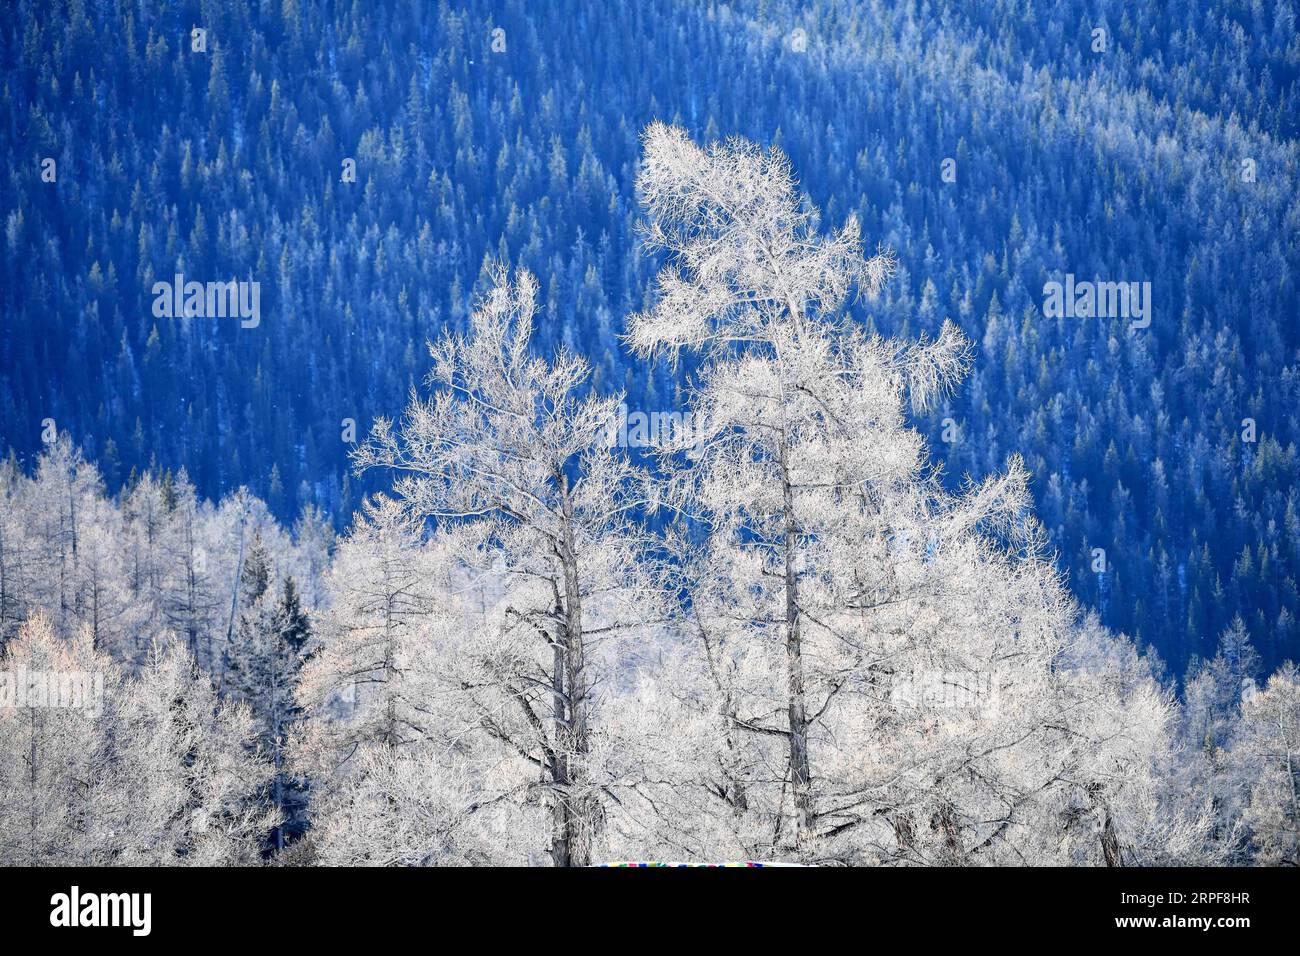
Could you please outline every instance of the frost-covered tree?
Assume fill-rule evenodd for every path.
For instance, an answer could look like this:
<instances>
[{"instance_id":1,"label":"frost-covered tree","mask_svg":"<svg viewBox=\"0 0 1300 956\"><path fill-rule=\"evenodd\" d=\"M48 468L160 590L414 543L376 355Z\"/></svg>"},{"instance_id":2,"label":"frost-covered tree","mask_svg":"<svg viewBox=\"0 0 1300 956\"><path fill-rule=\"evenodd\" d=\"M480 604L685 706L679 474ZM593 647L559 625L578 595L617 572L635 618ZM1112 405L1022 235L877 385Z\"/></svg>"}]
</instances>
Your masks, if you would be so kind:
<instances>
[{"instance_id":1,"label":"frost-covered tree","mask_svg":"<svg viewBox=\"0 0 1300 956\"><path fill-rule=\"evenodd\" d=\"M278 850L284 850L285 840L299 837L305 827L306 781L290 771L289 740L293 728L303 715L296 694L311 635L311 625L293 578L286 577L275 617L275 641L268 667L269 700L263 721L275 772L273 784L273 804L284 819L274 830L273 841Z\"/></svg>"},{"instance_id":2,"label":"frost-covered tree","mask_svg":"<svg viewBox=\"0 0 1300 956\"><path fill-rule=\"evenodd\" d=\"M1241 824L1244 807L1245 788L1240 777L1242 767L1233 754L1234 740L1241 726L1244 701L1255 692L1260 662L1240 618L1235 617L1220 636L1215 655L1207 661L1193 658L1183 685L1181 731L1185 752L1182 768L1187 792L1201 795L1209 802L1214 820L1211 842L1235 860L1243 860L1248 848L1241 842L1245 835Z\"/></svg>"},{"instance_id":3,"label":"frost-covered tree","mask_svg":"<svg viewBox=\"0 0 1300 956\"><path fill-rule=\"evenodd\" d=\"M395 490L414 514L454 533L449 541L483 599L480 642L465 660L482 727L508 751L531 766L552 814L550 854L556 866L590 863L607 796L597 763L601 695L597 685L617 680L617 640L623 628L648 616L649 594L637 593L636 582L643 577L641 532L632 519L643 503L644 476L607 444L606 432L621 399L587 395L589 366L563 348L549 362L530 353L538 284L525 270L511 282L504 269L495 270L491 288L474 311L467 336L448 336L429 347L433 361L427 398L413 393L400 425L381 418L354 457L358 468L383 467L398 472Z\"/></svg>"},{"instance_id":4,"label":"frost-covered tree","mask_svg":"<svg viewBox=\"0 0 1300 956\"><path fill-rule=\"evenodd\" d=\"M305 606L311 609L319 606L323 597L323 580L330 563L335 536L329 517L313 505L305 505L294 525L292 558L287 566L287 573L292 575L300 587Z\"/></svg>"},{"instance_id":5,"label":"frost-covered tree","mask_svg":"<svg viewBox=\"0 0 1300 956\"><path fill-rule=\"evenodd\" d=\"M311 727L313 772L325 773L342 764L359 745L379 744L396 746L432 733L420 712L430 690L421 679L426 657L436 651L424 628L426 621L442 615L450 596L439 592L437 571L424 544L421 523L397 502L382 495L366 500L340 544L324 584L329 610L318 619L316 652L305 667L298 699L318 719ZM336 716L347 716L347 721L330 720Z\"/></svg>"},{"instance_id":6,"label":"frost-covered tree","mask_svg":"<svg viewBox=\"0 0 1300 956\"><path fill-rule=\"evenodd\" d=\"M902 427L904 388L922 402L948 384L961 366L963 343L950 326L936 346L909 348L858 334L848 324L841 307L856 282L873 293L893 269L888 256L863 257L854 219L829 239L818 234L812 212L801 203L784 155L737 142L700 150L681 131L655 123L645 134L645 162L638 183L649 218L645 230L649 246L669 252L653 308L631 318L628 337L634 348L647 357L693 349L706 363L692 397L692 409L707 431L688 436L699 448L665 447L676 472L669 485L669 502L679 511L708 524L711 547L741 552L725 562L732 574L746 574L736 593L742 605L736 622L779 640L785 655L770 703L780 717L776 722L744 719L741 726L786 741L796 845L807 843L817 826L808 738L840 687L829 675L808 672L806 645L818 630L835 639L822 614L873 602L867 589L874 583L847 565L844 579L834 582L830 549L852 537L869 545L908 548L906 520L916 515L920 500L902 501L919 473L920 438ZM881 518L874 534L847 513ZM895 494L898 511L882 509L879 490Z\"/></svg>"},{"instance_id":7,"label":"frost-covered tree","mask_svg":"<svg viewBox=\"0 0 1300 956\"><path fill-rule=\"evenodd\" d=\"M108 738L108 721L101 712L106 699L111 700L114 688L107 681L111 665L106 655L94 648L90 635L84 629L65 641L57 632L51 619L41 613L27 620L0 657L0 678L4 699L0 703L0 861L7 865L73 864L84 861L88 851L85 838L86 821L98 816L93 784L102 777ZM50 701L51 676L65 678L68 694L63 700ZM92 683L82 682L76 688L70 681L92 679L100 677L100 697L96 701Z\"/></svg>"},{"instance_id":8,"label":"frost-covered tree","mask_svg":"<svg viewBox=\"0 0 1300 956\"><path fill-rule=\"evenodd\" d=\"M290 730L299 715L296 691L311 630L293 578L286 577L277 592L273 567L259 533L255 533L242 567L239 602L242 609L232 639L226 647L224 668L226 697L246 704L258 725L261 746L273 763L274 772L269 799L282 821L277 824L269 842L277 849L283 849L287 829L291 837L300 832L303 797L300 784L288 769L287 749Z\"/></svg>"},{"instance_id":9,"label":"frost-covered tree","mask_svg":"<svg viewBox=\"0 0 1300 956\"><path fill-rule=\"evenodd\" d=\"M120 560L120 540L123 531L120 510L106 498L95 497L85 501L76 559L72 571L74 626L87 628L96 648L108 651L122 661L135 658L140 631L150 615L151 604L136 601L130 591L129 580Z\"/></svg>"},{"instance_id":10,"label":"frost-covered tree","mask_svg":"<svg viewBox=\"0 0 1300 956\"><path fill-rule=\"evenodd\" d=\"M159 536L162 566L157 585L161 593L157 597L168 629L182 637L191 656L197 659L211 652L213 635L220 619L221 585L216 573L220 564L217 558L220 548L212 538L213 510L208 502L200 501L183 470L159 503L150 493L140 508L138 536L147 547L150 535ZM160 531L152 531L152 514L160 504L165 508L165 518ZM130 498L144 497L137 492Z\"/></svg>"},{"instance_id":11,"label":"frost-covered tree","mask_svg":"<svg viewBox=\"0 0 1300 956\"><path fill-rule=\"evenodd\" d=\"M1237 615L1220 636L1215 656L1205 661L1194 659L1187 675L1184 692L1188 730L1196 745L1210 757L1223 750L1239 716L1243 699L1254 691L1260 667L1259 657L1250 641L1242 619Z\"/></svg>"},{"instance_id":12,"label":"frost-covered tree","mask_svg":"<svg viewBox=\"0 0 1300 956\"><path fill-rule=\"evenodd\" d=\"M197 669L186 648L178 641L152 647L136 677L123 681L123 698L111 711L113 739L106 758L105 801L113 800L113 824L102 833L94 863L132 865L247 865L258 860L266 834L281 821L279 810L265 799L276 769L261 746L258 722L243 704L219 699L208 676Z\"/></svg>"},{"instance_id":13,"label":"frost-covered tree","mask_svg":"<svg viewBox=\"0 0 1300 956\"><path fill-rule=\"evenodd\" d=\"M76 628L86 595L81 586L82 537L93 517L86 512L104 495L102 481L96 468L63 436L49 446L38 462L28 498L27 529L37 562L32 580L32 605L46 610L57 627L66 635Z\"/></svg>"},{"instance_id":14,"label":"frost-covered tree","mask_svg":"<svg viewBox=\"0 0 1300 956\"><path fill-rule=\"evenodd\" d=\"M308 719L294 732L294 767L312 780L311 843L320 860L341 863L392 862L420 852L414 848L380 850L370 821L384 812L394 818L415 794L373 804L354 795L368 787L371 768L385 763L384 751L410 752L427 741L442 742L442 727L430 720L430 705L439 698L430 675L438 645L427 637L442 605L436 575L423 544L421 522L392 500L381 496L366 500L339 546L323 586L328 610L316 620L314 652L304 667L297 698Z\"/></svg>"},{"instance_id":15,"label":"frost-covered tree","mask_svg":"<svg viewBox=\"0 0 1300 956\"><path fill-rule=\"evenodd\" d=\"M1129 638L1108 633L1091 613L1072 632L1068 646L1058 662L1060 726L1056 755L1064 786L1057 787L1039 829L1047 845L1040 850L1040 859L1087 865L1219 865L1228 860L1238 840L1234 821L1220 819L1212 791L1188 785L1191 754L1180 733L1180 709L1173 695L1159 680L1160 660L1140 653Z\"/></svg>"},{"instance_id":16,"label":"frost-covered tree","mask_svg":"<svg viewBox=\"0 0 1300 956\"><path fill-rule=\"evenodd\" d=\"M273 655L270 649L275 640L276 618L273 571L268 554L256 530L240 565L240 581L236 599L238 610L232 635L224 650L223 674L223 690L252 706L263 698L267 676L262 667Z\"/></svg>"},{"instance_id":17,"label":"frost-covered tree","mask_svg":"<svg viewBox=\"0 0 1300 956\"><path fill-rule=\"evenodd\" d=\"M12 454L0 464L0 652L26 617L32 594L36 558L26 520L30 484Z\"/></svg>"},{"instance_id":18,"label":"frost-covered tree","mask_svg":"<svg viewBox=\"0 0 1300 956\"><path fill-rule=\"evenodd\" d=\"M629 322L628 340L640 355L675 357L689 349L700 362L689 398L697 429L661 444L665 502L689 524L693 555L679 567L683 633L695 639L703 660L687 693L671 688L659 701L688 700L694 726L714 727L710 774L696 768L732 832L750 836L743 850L837 860L948 863L1078 859L1058 838L1064 813L1076 816L1097 861L1121 862L1114 791L1118 767L1156 759L1163 741L1138 743L1101 766L1090 751L1165 706L1149 686L1145 706L1127 705L1106 682L1061 670L1078 617L1059 583L1028 507L1027 475L1017 459L1004 472L958 494L946 493L905 415L934 401L955 383L967 361L967 345L948 323L935 341L907 344L868 334L844 308L851 291L873 294L894 268L888 255L863 256L855 220L829 237L818 232L816 212L800 199L784 155L736 141L701 149L680 130L655 123L645 135L645 160L638 183L647 214L647 244L668 254L654 305ZM672 738L671 718L657 735Z\"/></svg>"},{"instance_id":19,"label":"frost-covered tree","mask_svg":"<svg viewBox=\"0 0 1300 956\"><path fill-rule=\"evenodd\" d=\"M133 603L153 609L162 609L164 613L151 615L150 625L165 627L169 622L168 591L169 575L181 572L178 564L182 556L173 543L170 505L174 499L166 483L147 474L134 477L119 495L119 505L123 525L118 541L121 567L127 576ZM189 631L198 627L193 615L187 620L176 614L177 631L190 637ZM142 645L136 650L143 653L156 635L146 631L137 635Z\"/></svg>"},{"instance_id":20,"label":"frost-covered tree","mask_svg":"<svg viewBox=\"0 0 1300 956\"><path fill-rule=\"evenodd\" d=\"M206 675L198 673L182 646L157 647L134 676L95 647L88 626L67 639L59 635L47 618L40 614L25 623L0 660L5 679L26 681L28 694L0 708L0 863L25 865L236 864L255 860L263 834L275 819L260 796L270 776L270 765L257 755L254 724L246 710L218 700ZM50 695L55 680L68 689L60 699ZM31 692L32 686L44 687L40 697Z\"/></svg>"},{"instance_id":21,"label":"frost-covered tree","mask_svg":"<svg viewBox=\"0 0 1300 956\"><path fill-rule=\"evenodd\" d=\"M534 765L515 750L504 748L495 733L503 717L479 706L475 696L487 693L465 679L486 612L480 596L467 592L467 581L446 536L426 537L422 520L401 503L381 495L367 500L339 547L324 585L329 609L318 618L313 653L305 667L298 696L308 718L295 734L295 767L312 779L311 846L318 861L338 864L527 863L547 825L534 793L541 781Z\"/></svg>"},{"instance_id":22,"label":"frost-covered tree","mask_svg":"<svg viewBox=\"0 0 1300 956\"><path fill-rule=\"evenodd\" d=\"M1300 675L1294 665L1287 663L1271 676L1263 690L1248 694L1242 705L1242 716L1231 754L1231 761L1246 790L1246 804L1241 821L1248 828L1255 862L1265 865L1300 866Z\"/></svg>"}]
</instances>

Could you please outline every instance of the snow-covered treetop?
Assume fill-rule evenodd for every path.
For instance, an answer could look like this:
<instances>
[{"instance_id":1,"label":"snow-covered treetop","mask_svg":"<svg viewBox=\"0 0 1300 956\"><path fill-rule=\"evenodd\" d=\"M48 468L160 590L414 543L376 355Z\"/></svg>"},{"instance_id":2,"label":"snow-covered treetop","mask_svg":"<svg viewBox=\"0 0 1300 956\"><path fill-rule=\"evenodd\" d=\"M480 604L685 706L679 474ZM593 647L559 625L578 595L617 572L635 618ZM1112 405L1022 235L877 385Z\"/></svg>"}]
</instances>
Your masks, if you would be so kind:
<instances>
[{"instance_id":1,"label":"snow-covered treetop","mask_svg":"<svg viewBox=\"0 0 1300 956\"><path fill-rule=\"evenodd\" d=\"M738 138L701 149L679 128L655 122L644 133L644 161L637 183L648 218L642 231L649 249L669 252L670 262L659 275L659 295L654 308L630 317L628 340L638 354L676 354L679 350L767 339L773 326L800 326L809 316L832 322L853 287L872 296L896 269L888 251L864 258L857 219L851 215L838 232L826 237L817 232L818 211L801 199L788 159L776 146L766 150Z\"/></svg>"}]
</instances>

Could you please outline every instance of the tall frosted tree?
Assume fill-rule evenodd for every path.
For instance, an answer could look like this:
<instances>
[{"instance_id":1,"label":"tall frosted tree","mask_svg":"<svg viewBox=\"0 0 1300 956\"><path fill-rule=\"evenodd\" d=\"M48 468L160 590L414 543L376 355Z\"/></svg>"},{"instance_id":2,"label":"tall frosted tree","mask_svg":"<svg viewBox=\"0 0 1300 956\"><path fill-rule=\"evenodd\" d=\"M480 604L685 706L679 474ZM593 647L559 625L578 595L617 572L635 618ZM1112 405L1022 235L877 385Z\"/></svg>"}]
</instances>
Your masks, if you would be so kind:
<instances>
[{"instance_id":1,"label":"tall frosted tree","mask_svg":"<svg viewBox=\"0 0 1300 956\"><path fill-rule=\"evenodd\" d=\"M231 638L226 644L222 669L224 691L250 704L260 701L266 688L262 665L270 656L269 647L276 629L274 583L274 572L266 549L259 534L255 532L241 564L237 603L238 610Z\"/></svg>"},{"instance_id":2,"label":"tall frosted tree","mask_svg":"<svg viewBox=\"0 0 1300 956\"><path fill-rule=\"evenodd\" d=\"M274 570L260 535L256 533L242 567L240 601L242 609L232 642L226 648L225 693L230 698L247 705L258 725L261 746L273 763L274 775L270 785L270 801L280 819L270 836L270 843L278 850L284 848L286 831L295 836L301 829L302 795L300 783L288 770L287 750L290 730L300 714L296 692L311 630L293 577L285 577L277 591Z\"/></svg>"},{"instance_id":3,"label":"tall frosted tree","mask_svg":"<svg viewBox=\"0 0 1300 956\"><path fill-rule=\"evenodd\" d=\"M950 326L935 347L906 349L855 333L841 308L856 283L872 294L893 270L889 256L863 257L855 219L832 237L820 235L796 191L785 156L737 142L701 150L681 130L654 123L645 134L645 157L638 185L648 217L644 230L649 247L669 253L652 308L632 317L627 335L634 349L647 357L696 352L705 366L692 398L692 409L708 430L685 463L670 444L668 462L680 465L669 487L669 500L679 511L705 520L715 547L736 547L750 555L753 581L767 592L746 616L763 631L777 631L784 650L783 718L778 727L764 725L757 731L785 737L797 843L804 842L816 826L809 751L810 730L817 717L809 692L826 696L830 688L809 687L804 644L819 614L809 603L818 588L809 573L827 563L827 532L847 519L846 505L861 497L870 511L874 489L904 490L917 472L918 439L901 428L902 387L912 385L915 399L926 401L948 384L961 365L962 341Z\"/></svg>"},{"instance_id":4,"label":"tall frosted tree","mask_svg":"<svg viewBox=\"0 0 1300 956\"><path fill-rule=\"evenodd\" d=\"M161 559L163 564L161 604L165 626L183 639L190 655L196 659L210 651L213 635L219 625L221 585L217 574L220 545L213 537L213 509L209 503L200 500L183 469L173 483L170 495L171 503L161 537ZM138 537L146 538L151 530L145 513L140 516Z\"/></svg>"},{"instance_id":5,"label":"tall frosted tree","mask_svg":"<svg viewBox=\"0 0 1300 956\"><path fill-rule=\"evenodd\" d=\"M812 859L956 863L1075 851L1045 849L1062 805L1072 808L1094 840L1078 853L1120 862L1116 821L1105 780L1072 775L1090 765L1074 742L1109 730L1080 723L1079 695L1115 691L1085 674L1060 675L1077 617L1044 551L1041 533L1028 510L1027 473L1015 458L1005 472L955 494L944 490L906 413L928 406L954 385L967 363L968 345L950 323L933 342L905 343L867 333L849 316L848 296L875 293L895 268L889 255L864 256L854 219L830 236L819 232L817 213L799 195L786 157L737 140L700 149L680 130L655 123L645 133L645 158L639 178L648 247L668 254L652 308L631 318L627 340L644 357L694 355L699 366L688 398L697 428L661 444L665 502L682 517L688 558L677 567L684 631L698 640L712 697L714 763L725 771L708 786L728 816L760 819L730 829L766 838L745 848ZM1135 764L1155 760L1165 741L1152 738L1114 758ZM1115 696L1103 710L1112 721L1142 719ZM1168 707L1156 693L1148 708Z\"/></svg>"},{"instance_id":6,"label":"tall frosted tree","mask_svg":"<svg viewBox=\"0 0 1300 956\"><path fill-rule=\"evenodd\" d=\"M550 854L555 866L589 864L602 822L606 794L597 765L601 714L597 682L616 679L618 635L647 614L647 594L637 594L637 581L643 579L642 534L633 517L644 502L644 476L607 443L607 430L621 398L590 396L588 363L561 347L550 361L531 353L538 289L532 274L521 270L512 282L503 268L496 269L464 335L450 335L430 346L429 396L412 395L401 423L380 418L354 458L359 468L383 467L398 473L394 488L413 513L455 534L459 560L493 598L481 624L487 641L472 665L479 669L480 705L491 709L483 724L504 746L530 763L540 776L551 815Z\"/></svg>"},{"instance_id":7,"label":"tall frosted tree","mask_svg":"<svg viewBox=\"0 0 1300 956\"><path fill-rule=\"evenodd\" d=\"M64 435L48 446L38 460L30 495L27 531L34 545L38 565L33 580L33 604L47 609L57 628L68 634L76 628L87 597L83 586L83 534L91 523L90 511L103 494L102 480L97 470Z\"/></svg>"},{"instance_id":8,"label":"tall frosted tree","mask_svg":"<svg viewBox=\"0 0 1300 956\"><path fill-rule=\"evenodd\" d=\"M340 544L324 583L329 609L319 618L316 652L304 668L304 678L299 693L300 702L320 719L311 727L313 772L324 774L343 764L357 747L380 745L397 747L433 733L420 711L431 690L422 680L425 670L420 661L437 649L427 639L427 622L446 615L451 600L438 586L437 570L423 541L422 524L397 502L382 495L366 500ZM346 722L329 719L346 715Z\"/></svg>"}]
</instances>

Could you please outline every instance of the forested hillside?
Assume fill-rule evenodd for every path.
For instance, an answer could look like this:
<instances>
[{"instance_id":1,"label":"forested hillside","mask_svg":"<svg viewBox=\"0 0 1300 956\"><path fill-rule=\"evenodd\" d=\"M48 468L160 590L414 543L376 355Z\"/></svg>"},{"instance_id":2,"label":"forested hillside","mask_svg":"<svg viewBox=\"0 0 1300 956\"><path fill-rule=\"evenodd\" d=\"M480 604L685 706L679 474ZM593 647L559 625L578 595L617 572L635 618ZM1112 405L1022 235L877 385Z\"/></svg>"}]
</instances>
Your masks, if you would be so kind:
<instances>
[{"instance_id":1,"label":"forested hillside","mask_svg":"<svg viewBox=\"0 0 1300 956\"><path fill-rule=\"evenodd\" d=\"M645 306L659 264L636 246L638 135L652 119L678 122L703 141L737 134L784 148L830 224L856 212L867 244L891 247L900 271L876 299L851 306L867 327L912 338L952 319L977 346L968 382L918 419L954 486L996 473L1011 453L1023 454L1036 504L1074 593L1109 625L1157 647L1176 675L1196 656L1207 657L1237 614L1269 669L1300 651L1300 526L1296 448L1300 394L1296 108L1300 50L1289 0L1178 5L1125 3L607 3L203 2L169 4L16 2L0 27L0 139L8 156L0 199L6 233L0 304L0 441L31 465L52 431L71 436L115 490L136 470L186 471L200 495L217 499L247 484L286 522L312 504L343 528L376 479L349 476L347 452L375 415L392 412L426 372L423 341L466 326L488 257L531 269L542 285L535 348L547 355L563 344L590 358L597 393L626 390L631 409L677 410L692 362L636 362L620 342L628 314ZM156 316L152 287L178 273L202 281L253 279L261 283L261 323ZM1043 284L1065 277L1152 283L1150 323L1043 315Z\"/></svg>"},{"instance_id":2,"label":"forested hillside","mask_svg":"<svg viewBox=\"0 0 1300 956\"><path fill-rule=\"evenodd\" d=\"M830 221L806 196L784 151L737 138L698 144L684 128L655 121L642 130L636 176L638 253L663 265L619 339L628 363L687 374L677 417L633 418L625 395L593 386L596 367L566 342L536 347L551 315L542 285L528 268L492 263L464 324L432 338L420 384L351 443L350 465L385 489L367 496L340 538L310 501L289 530L243 485L214 503L198 495L185 470L133 472L116 492L51 419L34 467L0 463L0 864L330 864L391 866L540 864L577 868L617 859L741 860L819 865L1295 865L1300 856L1295 794L1300 752L1300 683L1291 661L1268 674L1239 614L1187 670L1181 701L1159 655L1104 627L1066 591L1018 453L958 489L945 482L914 419L942 411L959 391L978 350L953 320L917 337L884 336L845 306L880 302L900 269L892 251L866 248L856 214ZM257 306L233 282L228 315L245 332L261 327ZM190 313L179 284L155 303L155 317Z\"/></svg>"}]
</instances>

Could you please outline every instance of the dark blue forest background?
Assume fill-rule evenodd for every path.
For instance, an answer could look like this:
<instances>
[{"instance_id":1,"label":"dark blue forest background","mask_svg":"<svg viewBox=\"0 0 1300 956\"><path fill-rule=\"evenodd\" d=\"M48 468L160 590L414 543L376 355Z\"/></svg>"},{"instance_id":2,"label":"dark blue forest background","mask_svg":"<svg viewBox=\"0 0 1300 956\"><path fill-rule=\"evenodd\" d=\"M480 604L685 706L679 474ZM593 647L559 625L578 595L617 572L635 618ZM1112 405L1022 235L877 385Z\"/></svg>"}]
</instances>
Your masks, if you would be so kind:
<instances>
[{"instance_id":1,"label":"dark blue forest background","mask_svg":"<svg viewBox=\"0 0 1300 956\"><path fill-rule=\"evenodd\" d=\"M687 370L644 366L619 346L625 314L645 304L657 264L637 249L634 180L640 131L653 117L680 123L701 139L737 134L784 148L828 226L856 211L868 242L892 246L902 270L881 299L854 308L880 331L914 338L953 318L977 345L972 375L949 404L918 420L952 479L986 474L1020 451L1033 473L1036 500L1073 591L1107 623L1155 646L1177 674L1239 613L1268 667L1300 655L1300 509L1296 489L1300 355L1297 326L1297 74L1300 58L1293 1L1206 0L1187 4L1014 0L961 3L614 2L610 0L441 4L391 1L75 2L10 2L0 28L0 145L6 158L0 195L5 248L0 306L0 443L31 463L47 417L70 434L115 490L141 470L184 470L209 498L248 484L285 520L312 503L344 525L369 486L349 476L342 421L397 413L426 370L425 339L463 326L489 256L532 268L543 282L539 348L567 345L593 360L599 390L627 390L632 408L674 409ZM155 319L150 287L178 271L202 280L252 276L262 284L262 324L250 330L229 319ZM1062 275L1153 283L1152 326L1132 331L1124 320L1043 317L1042 286ZM42 158L57 159L57 183L41 182ZM356 159L357 183L340 183L341 162ZM207 30L207 52L191 51L192 27ZM1107 571L1093 572L1093 548L1106 550ZM958 422L957 441L943 441L943 419ZM957 160L955 183L939 174L947 157ZM1106 52L1094 52L1094 28L1106 29ZM1256 441L1242 440L1245 418L1255 419Z\"/></svg>"}]
</instances>

